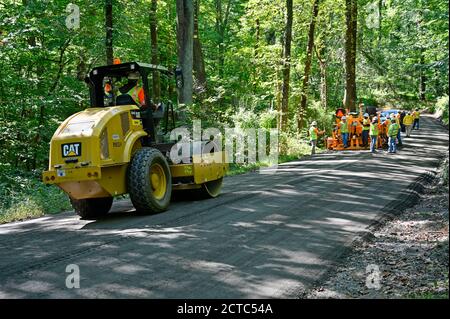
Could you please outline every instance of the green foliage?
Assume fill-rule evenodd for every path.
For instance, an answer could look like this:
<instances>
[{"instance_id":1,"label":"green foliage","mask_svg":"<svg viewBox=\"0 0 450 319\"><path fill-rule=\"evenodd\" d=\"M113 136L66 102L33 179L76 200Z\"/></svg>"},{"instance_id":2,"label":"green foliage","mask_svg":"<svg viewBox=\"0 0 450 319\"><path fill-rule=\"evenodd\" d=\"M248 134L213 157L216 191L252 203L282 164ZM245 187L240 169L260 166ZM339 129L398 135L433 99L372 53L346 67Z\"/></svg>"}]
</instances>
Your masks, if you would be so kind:
<instances>
[{"instance_id":1,"label":"green foliage","mask_svg":"<svg viewBox=\"0 0 450 319\"><path fill-rule=\"evenodd\" d=\"M331 134L332 129L335 122L335 110L324 110L319 101L312 101L307 111L307 118L311 119L310 123L311 121L317 121L319 130L325 130L327 134ZM309 122L308 126L305 130L309 129Z\"/></svg>"},{"instance_id":2,"label":"green foliage","mask_svg":"<svg viewBox=\"0 0 450 319\"><path fill-rule=\"evenodd\" d=\"M231 163L228 170L226 175L229 176L233 176L242 174L255 171L262 167L266 167L268 165L266 164L261 163L245 164L241 164Z\"/></svg>"},{"instance_id":3,"label":"green foliage","mask_svg":"<svg viewBox=\"0 0 450 319\"><path fill-rule=\"evenodd\" d=\"M25 170L42 169L46 165L49 140L59 123L72 113L87 107L87 89L82 80L90 68L105 63L104 24L103 1L77 1L81 14L80 29L68 30L65 25L67 2L58 0L22 1L4 0L0 6L0 115L0 163L11 163L13 167ZM202 43L208 83L207 92L195 95L197 104L190 110L190 117L200 119L209 126L276 127L279 105L285 10L285 0L201 0L200 4L199 25L199 37ZM377 29L367 24L370 13L365 1L359 3L357 86L360 100L366 104L383 106L393 99L401 99L413 103L417 101L420 73L427 78L427 98L431 100L448 93L448 9L443 1L394 0L381 2L381 22ZM306 122L317 120L329 129L330 120L322 118L341 105L344 92L344 67L343 40L345 32L344 1L321 0L317 24L315 45L326 64L328 93L327 103L330 110L324 111L316 107L319 98L320 70L317 56L314 55L310 79L309 106ZM135 60L150 62L149 0L130 1L115 0L113 4L114 27L113 40L115 55L126 61ZM294 1L294 39L292 44L290 118L288 131L296 131L296 117L301 88L311 7L311 1ZM176 13L174 1L160 0L157 11L159 59L162 64L172 67L177 64L176 49ZM168 93L167 83L163 83L162 93L165 98L175 98Z\"/></svg>"},{"instance_id":4,"label":"green foliage","mask_svg":"<svg viewBox=\"0 0 450 319\"><path fill-rule=\"evenodd\" d=\"M449 96L447 95L440 97L437 101L435 105L435 111L436 111L443 122L448 125L449 123Z\"/></svg>"},{"instance_id":5,"label":"green foliage","mask_svg":"<svg viewBox=\"0 0 450 319\"><path fill-rule=\"evenodd\" d=\"M382 99L381 103L385 103L390 99L418 100L419 95L418 91L421 75L426 79L426 99L433 99L448 92L448 1L397 0L385 1L381 7L381 24L374 26L366 21L373 12L369 7L361 6L359 13L359 22L360 26L358 47L359 53L358 91L360 96L374 96L374 90L377 100Z\"/></svg>"},{"instance_id":6,"label":"green foliage","mask_svg":"<svg viewBox=\"0 0 450 319\"><path fill-rule=\"evenodd\" d=\"M295 133L289 133L289 134L281 136L281 140L285 141L286 148L285 152L282 153L282 155L291 156L297 156L297 158L299 158L304 155L310 154L311 150L309 142L307 142L307 138L303 135L302 135Z\"/></svg>"},{"instance_id":7,"label":"green foliage","mask_svg":"<svg viewBox=\"0 0 450 319\"><path fill-rule=\"evenodd\" d=\"M35 201L30 198L24 198L23 200L5 210L0 212L0 224L16 221L19 221L31 218L39 217L44 216L45 212L42 207L38 205Z\"/></svg>"},{"instance_id":8,"label":"green foliage","mask_svg":"<svg viewBox=\"0 0 450 319\"><path fill-rule=\"evenodd\" d=\"M0 223L40 216L46 213L55 213L69 209L70 205L67 195L58 188L46 186L40 181L40 171L25 172L12 169L8 165L0 164Z\"/></svg>"},{"instance_id":9,"label":"green foliage","mask_svg":"<svg viewBox=\"0 0 450 319\"><path fill-rule=\"evenodd\" d=\"M265 111L264 111L259 114L259 127L266 129L275 128L276 128L276 123L278 115L278 112L274 110L270 109Z\"/></svg>"},{"instance_id":10,"label":"green foliage","mask_svg":"<svg viewBox=\"0 0 450 319\"><path fill-rule=\"evenodd\" d=\"M406 295L406 298L411 299L447 299L448 301L449 295L448 291L439 292L431 291L426 291L428 292L419 293L415 293Z\"/></svg>"}]
</instances>

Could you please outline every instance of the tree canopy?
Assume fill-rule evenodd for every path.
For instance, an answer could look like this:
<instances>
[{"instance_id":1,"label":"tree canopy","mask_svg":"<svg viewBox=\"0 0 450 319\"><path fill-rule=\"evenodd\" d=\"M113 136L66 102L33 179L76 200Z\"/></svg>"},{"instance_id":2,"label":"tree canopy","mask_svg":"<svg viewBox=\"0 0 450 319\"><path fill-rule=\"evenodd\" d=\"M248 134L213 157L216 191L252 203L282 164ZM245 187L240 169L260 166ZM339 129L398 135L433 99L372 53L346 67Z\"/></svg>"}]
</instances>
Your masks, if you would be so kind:
<instances>
[{"instance_id":1,"label":"tree canopy","mask_svg":"<svg viewBox=\"0 0 450 319\"><path fill-rule=\"evenodd\" d=\"M77 11L65 0L4 0L0 4L0 162L2 169L18 168L24 170L42 169L47 165L48 142L59 123L69 115L88 107L88 90L83 80L90 68L112 62L110 57L117 57L124 61L156 62L174 68L186 52L179 53L181 28L186 27L179 18L185 4L193 14L186 33L193 32L194 44L182 46L193 51L193 75L191 115L213 125L278 127L288 134L295 134L302 125L316 118L325 126L327 116L344 103L348 93L349 45L354 49L355 102L382 105L390 103L408 107L420 102L433 101L448 94L448 2L440 0L323 0L319 1L265 0L148 0L126 1L122 0L94 1L79 0L74 3L79 10L79 27L75 18ZM171 87L161 79L160 94L162 98L176 100ZM286 116L279 121L282 110Z\"/></svg>"}]
</instances>

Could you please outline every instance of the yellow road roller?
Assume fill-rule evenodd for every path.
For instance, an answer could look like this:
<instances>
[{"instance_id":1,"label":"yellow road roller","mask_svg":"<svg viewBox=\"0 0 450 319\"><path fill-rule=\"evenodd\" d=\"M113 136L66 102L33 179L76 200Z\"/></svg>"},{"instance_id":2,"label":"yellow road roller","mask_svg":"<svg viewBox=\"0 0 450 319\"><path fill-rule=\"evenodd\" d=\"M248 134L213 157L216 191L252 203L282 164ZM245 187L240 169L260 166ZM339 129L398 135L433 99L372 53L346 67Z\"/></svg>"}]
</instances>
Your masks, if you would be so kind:
<instances>
[{"instance_id":1,"label":"yellow road roller","mask_svg":"<svg viewBox=\"0 0 450 319\"><path fill-rule=\"evenodd\" d=\"M67 118L55 132L50 142L49 167L43 174L43 183L48 184L55 184L68 194L75 212L83 218L97 218L109 212L114 196L128 193L132 203L138 212L149 213L157 213L167 210L173 191L190 191L202 197L215 197L219 195L223 178L228 168L224 153L217 147L209 147L207 153L193 154L179 163L173 162L170 157L171 150L176 147L177 141L161 141L159 132L168 133L170 121L174 125L174 109L171 101L153 103L149 89L149 79L156 71L170 79L176 74L163 66L134 62L129 62L93 68L86 78L90 93L90 107ZM205 141L200 144L206 146L209 141Z\"/></svg>"}]
</instances>

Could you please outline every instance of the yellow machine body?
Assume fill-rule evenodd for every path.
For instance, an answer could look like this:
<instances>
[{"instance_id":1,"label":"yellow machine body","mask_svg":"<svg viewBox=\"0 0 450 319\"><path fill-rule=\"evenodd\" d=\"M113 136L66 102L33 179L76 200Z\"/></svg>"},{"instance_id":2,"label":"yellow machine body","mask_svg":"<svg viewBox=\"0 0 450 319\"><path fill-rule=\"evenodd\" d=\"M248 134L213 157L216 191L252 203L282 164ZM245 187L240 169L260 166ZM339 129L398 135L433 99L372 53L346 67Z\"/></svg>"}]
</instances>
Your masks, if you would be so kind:
<instances>
[{"instance_id":1,"label":"yellow machine body","mask_svg":"<svg viewBox=\"0 0 450 319\"><path fill-rule=\"evenodd\" d=\"M133 117L133 111L138 110L138 106L125 105L119 106L96 108L90 108L75 114L66 119L55 132L50 143L49 169L43 173L43 182L47 184L54 184L58 186L74 199L103 198L127 193L126 176L128 166L135 152L142 147L140 139L148 134L143 129L142 120ZM204 183L222 178L225 174L228 167L224 157L224 151L210 154L203 155L189 164L170 165L172 179L179 177L192 177L193 183L182 184L178 183L173 184L174 189L182 189L199 188Z\"/></svg>"}]
</instances>

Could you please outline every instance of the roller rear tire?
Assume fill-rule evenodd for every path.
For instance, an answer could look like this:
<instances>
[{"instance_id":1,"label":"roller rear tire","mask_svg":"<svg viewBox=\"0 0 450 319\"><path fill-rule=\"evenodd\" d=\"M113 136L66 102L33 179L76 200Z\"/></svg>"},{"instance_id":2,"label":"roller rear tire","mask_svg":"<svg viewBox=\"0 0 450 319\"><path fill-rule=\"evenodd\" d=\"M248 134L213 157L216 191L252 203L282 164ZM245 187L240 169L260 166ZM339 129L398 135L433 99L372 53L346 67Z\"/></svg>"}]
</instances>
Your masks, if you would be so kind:
<instances>
[{"instance_id":1,"label":"roller rear tire","mask_svg":"<svg viewBox=\"0 0 450 319\"><path fill-rule=\"evenodd\" d=\"M170 168L164 156L159 150L153 148L145 147L137 151L132 160L128 168L127 181L128 191L131 200L136 210L142 213L158 213L167 210L171 199L172 184Z\"/></svg>"},{"instance_id":2,"label":"roller rear tire","mask_svg":"<svg viewBox=\"0 0 450 319\"><path fill-rule=\"evenodd\" d=\"M84 219L88 219L97 218L103 216L107 214L111 208L113 201L113 197L106 197L104 198L99 198L83 199L79 200L70 198L71 204L77 214Z\"/></svg>"}]
</instances>

